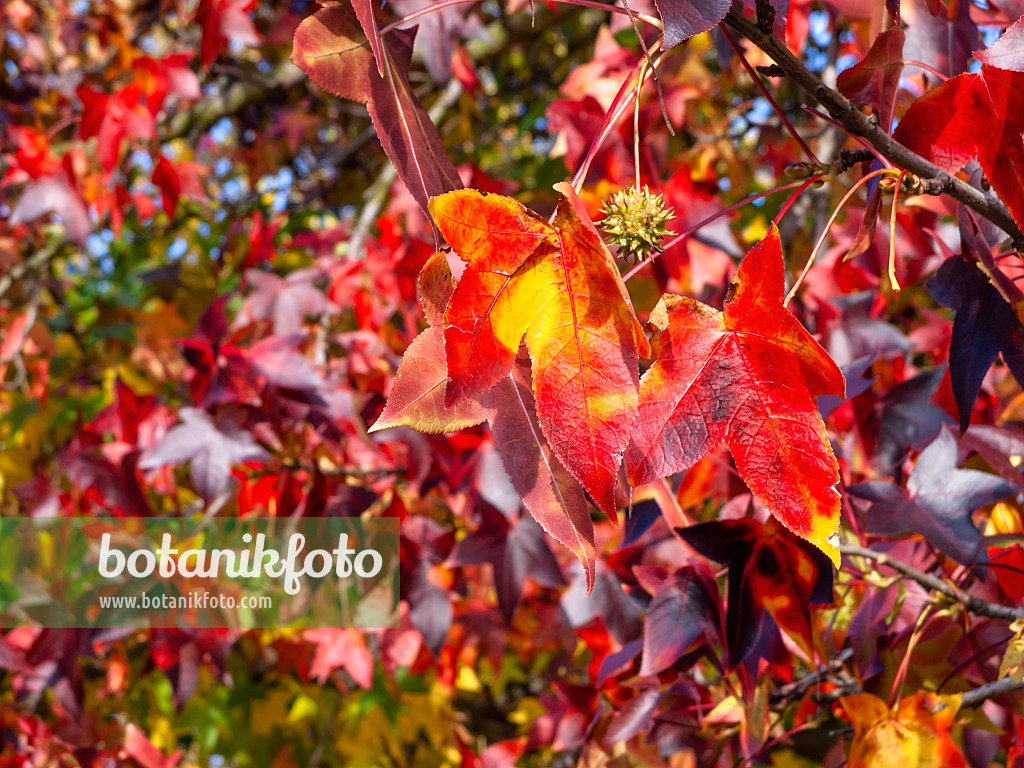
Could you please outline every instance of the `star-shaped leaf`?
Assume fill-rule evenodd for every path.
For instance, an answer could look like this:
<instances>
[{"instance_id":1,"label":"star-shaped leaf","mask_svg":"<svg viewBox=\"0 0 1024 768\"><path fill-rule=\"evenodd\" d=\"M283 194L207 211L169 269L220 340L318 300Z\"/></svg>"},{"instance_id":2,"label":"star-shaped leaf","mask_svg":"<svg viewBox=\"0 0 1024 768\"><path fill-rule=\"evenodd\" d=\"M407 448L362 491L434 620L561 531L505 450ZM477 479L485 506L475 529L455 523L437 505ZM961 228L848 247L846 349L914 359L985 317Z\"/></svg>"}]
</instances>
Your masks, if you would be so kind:
<instances>
[{"instance_id":1,"label":"star-shaped leaf","mask_svg":"<svg viewBox=\"0 0 1024 768\"><path fill-rule=\"evenodd\" d=\"M720 443L727 445L744 480L764 506L790 530L819 547L838 564L839 495L833 486L839 481L838 465L830 447L816 401L816 395L844 396L845 382L839 368L783 304L784 268L778 230L774 229L741 263L723 312L686 297L666 295L652 313L653 348L659 359L642 378L639 415L626 455L627 476L635 486L687 469Z\"/></svg>"},{"instance_id":2,"label":"star-shaped leaf","mask_svg":"<svg viewBox=\"0 0 1024 768\"><path fill-rule=\"evenodd\" d=\"M971 516L976 508L1016 493L1017 487L995 475L975 470L957 468L957 440L944 428L935 440L920 453L904 488L890 482L874 481L850 486L847 490L851 495L872 502L865 516L866 532L882 535L920 534L944 554L962 564L982 563L988 558L981 546L981 535Z\"/></svg>"},{"instance_id":3,"label":"star-shaped leaf","mask_svg":"<svg viewBox=\"0 0 1024 768\"><path fill-rule=\"evenodd\" d=\"M227 487L232 465L251 460L262 460L268 458L268 454L250 435L228 419L224 419L216 423L205 411L193 408L182 408L179 413L182 422L169 431L158 445L144 457L139 466L142 470L154 468L167 464L190 462L190 476L195 490L206 499L213 499Z\"/></svg>"},{"instance_id":4,"label":"star-shaped leaf","mask_svg":"<svg viewBox=\"0 0 1024 768\"><path fill-rule=\"evenodd\" d=\"M430 209L441 232L467 266L449 301L444 316L445 351L449 381L444 400L447 407L492 388L511 371L524 333L532 362L533 388L541 429L555 457L586 488L601 509L613 517L616 509L614 486L636 412L638 353L647 354L647 344L613 259L571 186L563 183L555 186L563 196L551 225L510 198L465 189L431 199Z\"/></svg>"},{"instance_id":5,"label":"star-shaped leaf","mask_svg":"<svg viewBox=\"0 0 1024 768\"><path fill-rule=\"evenodd\" d=\"M809 604L832 603L833 565L824 554L793 536L772 520L766 526L748 517L735 520L714 521L676 529L677 534L699 553L712 560L729 566L729 596L726 623L730 665L736 667L754 650L765 611L809 654L816 642Z\"/></svg>"},{"instance_id":6,"label":"star-shaped leaf","mask_svg":"<svg viewBox=\"0 0 1024 768\"><path fill-rule=\"evenodd\" d=\"M1024 199L1019 192L1024 185L1024 143L1020 140L1024 127L1024 73L1005 70L983 64L980 73L962 74L930 90L911 105L894 132L895 139L948 172L956 173L976 157L992 186L1007 207L1018 225L1024 227Z\"/></svg>"},{"instance_id":7,"label":"star-shaped leaf","mask_svg":"<svg viewBox=\"0 0 1024 768\"><path fill-rule=\"evenodd\" d=\"M951 383L959 411L961 432L965 432L969 424L972 408L986 374L1000 353L1018 382L1024 382L1024 328L1011 307L976 265L954 256L946 260L933 277L928 280L927 286L937 301L955 312L949 357Z\"/></svg>"}]
</instances>

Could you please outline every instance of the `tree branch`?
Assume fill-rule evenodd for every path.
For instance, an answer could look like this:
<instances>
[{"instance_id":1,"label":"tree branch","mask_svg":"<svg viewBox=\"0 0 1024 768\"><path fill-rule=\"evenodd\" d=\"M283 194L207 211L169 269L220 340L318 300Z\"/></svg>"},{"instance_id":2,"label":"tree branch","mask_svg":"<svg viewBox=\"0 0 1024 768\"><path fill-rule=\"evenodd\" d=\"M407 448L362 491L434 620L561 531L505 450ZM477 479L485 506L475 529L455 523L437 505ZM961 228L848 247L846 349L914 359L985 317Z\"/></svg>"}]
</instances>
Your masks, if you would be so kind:
<instances>
[{"instance_id":1,"label":"tree branch","mask_svg":"<svg viewBox=\"0 0 1024 768\"><path fill-rule=\"evenodd\" d=\"M725 18L726 23L771 57L788 77L817 99L833 118L852 134L863 138L889 160L924 180L926 193L935 195L945 193L972 209L1008 233L1016 246L1024 247L1024 235L1005 207L1000 202L988 199L982 192L948 173L905 147L883 131L852 103L834 89L828 87L793 54L785 43L773 35L763 33L756 23L744 17L741 7L735 3Z\"/></svg>"},{"instance_id":2,"label":"tree branch","mask_svg":"<svg viewBox=\"0 0 1024 768\"><path fill-rule=\"evenodd\" d=\"M1015 608L990 602L964 592L952 584L892 558L886 554L855 545L841 544L840 551L843 555L861 557L875 562L879 565L891 568L927 588L940 593L959 603L967 610L976 615L999 620L1013 621L1024 617L1024 606Z\"/></svg>"}]
</instances>

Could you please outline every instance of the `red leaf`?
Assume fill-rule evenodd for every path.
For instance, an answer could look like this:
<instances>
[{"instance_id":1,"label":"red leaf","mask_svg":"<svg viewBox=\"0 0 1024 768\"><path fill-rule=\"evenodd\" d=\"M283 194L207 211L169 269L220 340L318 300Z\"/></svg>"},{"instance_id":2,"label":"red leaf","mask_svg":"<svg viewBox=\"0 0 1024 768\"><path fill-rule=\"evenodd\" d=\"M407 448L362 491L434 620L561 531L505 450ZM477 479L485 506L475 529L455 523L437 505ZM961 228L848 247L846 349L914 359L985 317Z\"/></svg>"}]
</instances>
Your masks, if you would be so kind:
<instances>
[{"instance_id":1,"label":"red leaf","mask_svg":"<svg viewBox=\"0 0 1024 768\"><path fill-rule=\"evenodd\" d=\"M255 0L201 0L196 12L196 18L202 28L201 53L200 59L203 68L208 68L224 48L228 40L236 40L247 45L258 45L262 40L249 14L256 6Z\"/></svg>"},{"instance_id":2,"label":"red leaf","mask_svg":"<svg viewBox=\"0 0 1024 768\"><path fill-rule=\"evenodd\" d=\"M775 228L741 263L723 313L691 299L666 294L650 317L658 361L644 376L641 384L639 417L625 458L629 482L636 486L686 469L723 441L729 447L740 473L759 501L789 529L822 549L838 564L839 495L833 487L840 478L814 395L844 395L845 383L841 371L797 320L783 306L784 268L778 232Z\"/></svg>"},{"instance_id":3,"label":"red leaf","mask_svg":"<svg viewBox=\"0 0 1024 768\"><path fill-rule=\"evenodd\" d=\"M887 132L890 128L895 108L900 76L903 66L903 52L904 32L897 26L882 33L875 39L865 57L856 64L840 73L837 79L837 86L846 97L858 103L871 106L879 117L880 127Z\"/></svg>"},{"instance_id":4,"label":"red leaf","mask_svg":"<svg viewBox=\"0 0 1024 768\"><path fill-rule=\"evenodd\" d=\"M546 441L538 423L536 407L528 378L518 369L479 399L488 416L495 442L512 485L530 512L547 533L564 545L579 558L585 569L588 593L593 587L595 576L595 555L594 532L586 499L581 486L563 466Z\"/></svg>"},{"instance_id":5,"label":"red leaf","mask_svg":"<svg viewBox=\"0 0 1024 768\"><path fill-rule=\"evenodd\" d=\"M316 644L317 648L310 669L310 675L321 683L327 680L335 669L341 668L348 673L356 684L365 689L373 688L374 661L372 653L367 647L363 634L354 629L334 629L326 628L305 631L303 638Z\"/></svg>"},{"instance_id":6,"label":"red leaf","mask_svg":"<svg viewBox=\"0 0 1024 768\"><path fill-rule=\"evenodd\" d=\"M445 348L450 381L445 401L450 404L492 387L512 366L524 330L533 364L533 386L543 433L557 459L578 479L607 514L615 515L614 485L636 411L637 351L646 354L647 344L614 261L572 189L566 183L555 186L563 195L551 226L511 199L467 190L432 199L431 208L446 239L468 265L445 311Z\"/></svg>"},{"instance_id":7,"label":"red leaf","mask_svg":"<svg viewBox=\"0 0 1024 768\"><path fill-rule=\"evenodd\" d=\"M172 219L181 193L181 185L175 168L165 156L161 154L152 173L152 181L161 191L163 207L168 219Z\"/></svg>"},{"instance_id":8,"label":"red leaf","mask_svg":"<svg viewBox=\"0 0 1024 768\"><path fill-rule=\"evenodd\" d=\"M1024 228L1024 199L1020 192L1024 185L1024 144L1020 138L1024 129L1024 74L982 65L981 73L960 75L929 91L911 105L894 132L895 139L948 172L955 173L973 159L977 159L995 191L1006 205L1018 225Z\"/></svg>"},{"instance_id":9,"label":"red leaf","mask_svg":"<svg viewBox=\"0 0 1024 768\"><path fill-rule=\"evenodd\" d=\"M296 31L292 58L314 82L335 95L366 103L382 146L421 209L428 214L428 197L463 187L458 173L448 157L436 128L414 93L407 77L415 30L399 30L389 35L381 50L385 65L379 72L368 41L351 6L338 5L324 8L302 22Z\"/></svg>"},{"instance_id":10,"label":"red leaf","mask_svg":"<svg viewBox=\"0 0 1024 768\"><path fill-rule=\"evenodd\" d=\"M129 723L125 729L123 748L126 755L136 761L144 768L172 768L177 765L183 753L180 750L168 757L151 742L140 728L133 723Z\"/></svg>"}]
</instances>

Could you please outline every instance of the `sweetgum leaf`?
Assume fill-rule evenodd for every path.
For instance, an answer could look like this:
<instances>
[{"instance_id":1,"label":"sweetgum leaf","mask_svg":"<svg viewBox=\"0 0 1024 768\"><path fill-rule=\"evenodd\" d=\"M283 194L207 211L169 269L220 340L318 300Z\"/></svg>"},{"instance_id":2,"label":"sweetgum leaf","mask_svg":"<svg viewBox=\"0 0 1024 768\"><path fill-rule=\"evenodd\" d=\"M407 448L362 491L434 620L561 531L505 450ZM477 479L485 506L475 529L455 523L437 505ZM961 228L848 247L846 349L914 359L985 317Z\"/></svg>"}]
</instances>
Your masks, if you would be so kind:
<instances>
[{"instance_id":1,"label":"sweetgum leaf","mask_svg":"<svg viewBox=\"0 0 1024 768\"><path fill-rule=\"evenodd\" d=\"M408 78L415 29L394 31L382 42L378 33L371 43L360 23L361 19L371 30L372 39L377 28L368 2L359 5L360 17L350 4L330 5L305 20L296 29L292 59L319 86L338 96L366 104L383 148L396 167L399 175L423 211L429 216L427 205L429 197L463 187L457 171L446 153L436 127L414 93Z\"/></svg>"},{"instance_id":2,"label":"sweetgum leaf","mask_svg":"<svg viewBox=\"0 0 1024 768\"><path fill-rule=\"evenodd\" d=\"M976 54L976 58L985 64L1005 70L1024 71L1024 17L1017 20L1013 25L1006 29L995 44L989 48Z\"/></svg>"},{"instance_id":3,"label":"sweetgum leaf","mask_svg":"<svg viewBox=\"0 0 1024 768\"><path fill-rule=\"evenodd\" d=\"M967 431L973 406L986 373L1000 354L1018 382L1024 382L1024 328L1010 306L975 264L954 256L946 260L933 277L927 281L927 287L939 303L955 312L949 355L950 378L960 417L961 433Z\"/></svg>"},{"instance_id":4,"label":"sweetgum leaf","mask_svg":"<svg viewBox=\"0 0 1024 768\"><path fill-rule=\"evenodd\" d=\"M676 529L676 533L701 555L729 566L729 595L726 624L730 663L733 668L743 662L754 649L759 638L765 610L793 639L808 652L815 643L809 604L832 603L833 570L831 561L825 554L797 538L773 521L766 526L748 517L735 520L714 521Z\"/></svg>"},{"instance_id":5,"label":"sweetgum leaf","mask_svg":"<svg viewBox=\"0 0 1024 768\"><path fill-rule=\"evenodd\" d=\"M532 518L524 517L512 524L499 512L488 505L481 505L481 527L458 542L447 563L455 566L476 565L488 563L492 566L499 606L506 621L511 621L520 598L527 574L542 585L553 587L562 586L565 582L558 564L548 547L540 526Z\"/></svg>"},{"instance_id":6,"label":"sweetgum leaf","mask_svg":"<svg viewBox=\"0 0 1024 768\"><path fill-rule=\"evenodd\" d=\"M930 692L921 691L903 698L890 710L881 699L867 693L844 697L839 702L845 716L852 724L855 732L848 758L848 768L881 768L885 766L914 766L918 768L966 768L969 764L949 733L960 706L961 694L941 696Z\"/></svg>"},{"instance_id":7,"label":"sweetgum leaf","mask_svg":"<svg viewBox=\"0 0 1024 768\"><path fill-rule=\"evenodd\" d=\"M854 102L871 106L878 116L881 129L888 131L891 125L896 102L900 76L903 66L903 54L904 32L897 26L880 34L874 41L864 58L851 67L840 73L837 79L837 86L841 93Z\"/></svg>"},{"instance_id":8,"label":"sweetgum leaf","mask_svg":"<svg viewBox=\"0 0 1024 768\"><path fill-rule=\"evenodd\" d=\"M446 406L492 388L512 367L524 332L533 364L533 387L541 428L554 456L585 487L603 511L614 517L616 476L636 412L638 351L646 354L647 344L614 261L571 187L563 183L555 186L562 195L552 226L510 198L468 190L450 193L431 200L431 210L446 240L468 265L445 310L445 350L450 380L445 398Z\"/></svg>"},{"instance_id":9,"label":"sweetgum leaf","mask_svg":"<svg viewBox=\"0 0 1024 768\"><path fill-rule=\"evenodd\" d=\"M695 35L711 30L724 19L731 5L731 0L656 0L656 5L664 25L664 49L668 49Z\"/></svg>"},{"instance_id":10,"label":"sweetgum leaf","mask_svg":"<svg viewBox=\"0 0 1024 768\"><path fill-rule=\"evenodd\" d=\"M217 423L204 411L194 408L182 408L179 412L181 423L170 430L159 444L143 458L139 465L142 470L155 468L163 465L190 462L190 476L196 491L207 500L214 498L228 486L232 465L251 460L262 460L268 458L268 454L249 434L227 419Z\"/></svg>"},{"instance_id":11,"label":"sweetgum leaf","mask_svg":"<svg viewBox=\"0 0 1024 768\"><path fill-rule=\"evenodd\" d=\"M636 486L685 470L721 443L727 445L742 476L760 502L790 530L819 547L838 564L839 496L834 487L840 476L817 406L816 395L844 396L845 384L841 371L798 321L783 307L784 269L778 231L774 227L767 237L749 253L739 267L724 313L686 297L665 295L652 314L653 348L659 359L642 377L639 416L626 453L627 478Z\"/></svg>"},{"instance_id":12,"label":"sweetgum leaf","mask_svg":"<svg viewBox=\"0 0 1024 768\"><path fill-rule=\"evenodd\" d=\"M928 91L910 106L894 132L895 139L948 172L955 173L976 157L991 184L1019 226L1024 227L1024 197L1019 193L1024 185L1024 143L1020 140L1024 127L1024 73L1008 71L983 64L980 73L960 75Z\"/></svg>"},{"instance_id":13,"label":"sweetgum leaf","mask_svg":"<svg viewBox=\"0 0 1024 768\"><path fill-rule=\"evenodd\" d=\"M717 639L719 618L715 608L717 589L712 593L709 589L709 585L696 569L687 567L675 572L662 584L649 605L644 628L643 658L639 675L656 675L671 666L692 646L710 632L710 639Z\"/></svg>"},{"instance_id":14,"label":"sweetgum leaf","mask_svg":"<svg viewBox=\"0 0 1024 768\"><path fill-rule=\"evenodd\" d=\"M865 482L848 487L848 493L872 503L865 516L865 528L869 533L892 536L919 533L944 554L962 564L985 562L988 556L981 547L981 535L971 516L978 507L1004 498L1017 492L1016 486L994 475L976 470L957 468L957 440L944 428L932 443L920 453L909 476L905 489L890 482L878 481Z\"/></svg>"}]
</instances>

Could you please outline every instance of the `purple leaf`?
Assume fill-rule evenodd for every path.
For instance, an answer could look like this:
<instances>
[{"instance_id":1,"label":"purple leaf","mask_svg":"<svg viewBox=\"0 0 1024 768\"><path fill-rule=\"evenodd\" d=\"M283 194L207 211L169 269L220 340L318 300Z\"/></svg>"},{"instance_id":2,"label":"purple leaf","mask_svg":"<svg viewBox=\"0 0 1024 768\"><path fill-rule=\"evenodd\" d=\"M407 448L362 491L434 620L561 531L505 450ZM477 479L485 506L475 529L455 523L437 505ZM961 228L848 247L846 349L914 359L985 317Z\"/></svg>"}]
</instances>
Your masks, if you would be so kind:
<instances>
[{"instance_id":1,"label":"purple leaf","mask_svg":"<svg viewBox=\"0 0 1024 768\"><path fill-rule=\"evenodd\" d=\"M667 580L654 596L649 606L644 631L643 657L640 672L641 676L658 674L672 665L709 630L715 631L716 618L714 614L713 601L698 571L689 566L678 571Z\"/></svg>"},{"instance_id":2,"label":"purple leaf","mask_svg":"<svg viewBox=\"0 0 1024 768\"><path fill-rule=\"evenodd\" d=\"M967 71L970 61L971 53L980 47L980 38L977 26L970 18L971 2L936 3L937 13L933 15L930 9L928 0L904 0L901 5L901 16L907 26L903 52L904 59L924 62L950 78ZM934 83L937 78L926 71L924 76Z\"/></svg>"},{"instance_id":3,"label":"purple leaf","mask_svg":"<svg viewBox=\"0 0 1024 768\"><path fill-rule=\"evenodd\" d=\"M1011 308L988 279L974 264L954 256L946 260L926 284L936 301L955 312L949 355L951 384L959 412L961 432L965 432L969 425L972 408L986 374L1000 353L1016 380L1024 383L1024 329Z\"/></svg>"},{"instance_id":4,"label":"purple leaf","mask_svg":"<svg viewBox=\"0 0 1024 768\"><path fill-rule=\"evenodd\" d=\"M656 0L656 5L664 25L664 49L666 50L693 36L713 29L724 19L731 5L731 0Z\"/></svg>"},{"instance_id":5,"label":"purple leaf","mask_svg":"<svg viewBox=\"0 0 1024 768\"><path fill-rule=\"evenodd\" d=\"M245 279L255 290L249 295L247 304L248 316L245 310L239 313L236 323L248 320L273 320L275 335L297 334L303 330L306 316L333 312L335 308L320 288L313 283L324 275L320 270L309 268L294 271L284 278L272 273L254 269L245 271Z\"/></svg>"},{"instance_id":6,"label":"purple leaf","mask_svg":"<svg viewBox=\"0 0 1024 768\"><path fill-rule=\"evenodd\" d=\"M205 499L213 499L228 487L231 465L251 460L265 460L269 457L265 450L255 442L251 435L229 420L216 424L206 412L195 408L182 408L179 413L182 423L170 430L159 444L138 464L144 470L171 464L190 462L190 475L195 490Z\"/></svg>"},{"instance_id":7,"label":"purple leaf","mask_svg":"<svg viewBox=\"0 0 1024 768\"><path fill-rule=\"evenodd\" d=\"M973 511L979 507L1014 494L1017 490L1015 486L992 474L957 467L957 443L948 430L943 429L937 438L921 452L911 472L905 489L890 482L874 481L850 486L847 493L872 503L865 515L865 529L870 533L891 536L917 533L922 535L941 552L962 564L984 562L988 556L980 548L981 536L972 518Z\"/></svg>"}]
</instances>

